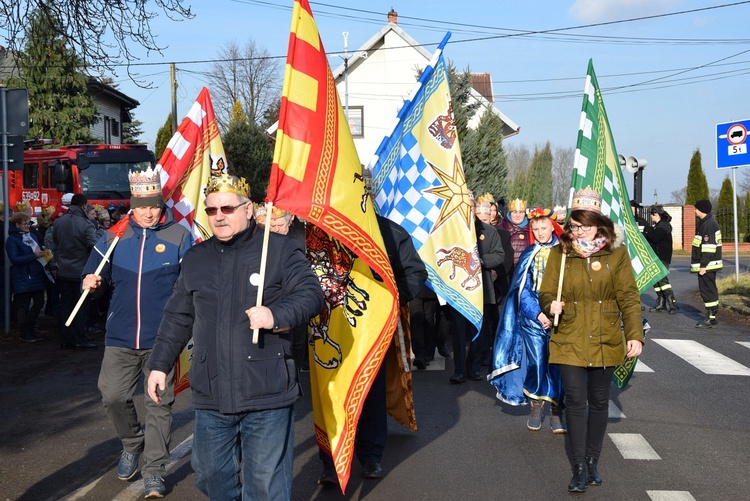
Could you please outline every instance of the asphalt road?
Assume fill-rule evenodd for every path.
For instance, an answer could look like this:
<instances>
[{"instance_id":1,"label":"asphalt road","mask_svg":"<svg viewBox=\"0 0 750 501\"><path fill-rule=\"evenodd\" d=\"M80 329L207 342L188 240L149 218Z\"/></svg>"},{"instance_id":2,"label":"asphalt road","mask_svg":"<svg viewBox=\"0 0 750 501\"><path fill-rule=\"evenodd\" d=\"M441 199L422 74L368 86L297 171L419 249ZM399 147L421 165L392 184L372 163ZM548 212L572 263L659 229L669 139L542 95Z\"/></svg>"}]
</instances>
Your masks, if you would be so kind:
<instances>
[{"instance_id":1,"label":"asphalt road","mask_svg":"<svg viewBox=\"0 0 750 501\"><path fill-rule=\"evenodd\" d=\"M671 274L680 310L676 316L645 312L652 327L637 373L622 392L613 387L608 434L599 464L604 486L588 488L585 499L670 500L738 500L750 497L747 452L750 448L748 383L750 379L750 318L720 310L720 328L704 332L693 327L702 315L695 276L688 274L687 257L676 257ZM310 401L303 397L296 410L294 500L365 499L455 500L464 498L489 499L569 499L566 489L570 476L564 437L551 434L546 418L541 432L529 432L525 426L529 409L501 405L486 381L448 385L453 362L437 360L426 371L414 371L414 390L419 430L414 434L391 422L383 466L387 475L379 481L361 479L361 467L355 462L345 497L335 489L317 487L316 480L321 470L314 438ZM131 482L118 481L114 472L121 448L102 408L96 384L102 351L59 351L54 339L31 345L5 338L0 341L0 499L49 500L142 500L140 475ZM193 486L194 475L189 464L192 426L189 394L178 396L172 444L174 461L166 478L170 498L180 500L205 499ZM642 300L648 307L654 303L653 291L645 293ZM732 272L733 255L728 257L724 276ZM303 385L309 386L308 374L302 374ZM746 271L748 258L741 258Z\"/></svg>"}]
</instances>

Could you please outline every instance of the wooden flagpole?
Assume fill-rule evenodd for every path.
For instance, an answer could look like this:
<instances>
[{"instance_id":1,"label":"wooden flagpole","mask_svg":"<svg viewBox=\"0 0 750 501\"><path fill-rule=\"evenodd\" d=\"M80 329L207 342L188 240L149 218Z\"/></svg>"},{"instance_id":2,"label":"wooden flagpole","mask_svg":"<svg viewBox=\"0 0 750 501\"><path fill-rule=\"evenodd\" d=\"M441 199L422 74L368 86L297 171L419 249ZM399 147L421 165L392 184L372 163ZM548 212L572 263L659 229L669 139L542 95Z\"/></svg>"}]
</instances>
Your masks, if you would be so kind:
<instances>
[{"instance_id":1,"label":"wooden flagpole","mask_svg":"<svg viewBox=\"0 0 750 501\"><path fill-rule=\"evenodd\" d=\"M270 223L273 206L273 202L266 202L265 206L266 210L266 223L264 226L264 233L260 267L260 278L258 286L258 290L256 303L256 307L262 306L265 275L267 258L267 251L270 232ZM258 344L259 336L259 329L253 329L252 342L254 344Z\"/></svg>"},{"instance_id":2,"label":"wooden flagpole","mask_svg":"<svg viewBox=\"0 0 750 501\"><path fill-rule=\"evenodd\" d=\"M110 246L106 252L103 258L94 272L94 275L99 276L104 266L108 260L120 238L118 234L113 240ZM69 327L83 304L90 290L91 289L85 289L79 299L73 310L65 323L65 327Z\"/></svg>"},{"instance_id":3,"label":"wooden flagpole","mask_svg":"<svg viewBox=\"0 0 750 501\"><path fill-rule=\"evenodd\" d=\"M563 284L564 275L566 258L566 252L562 252L562 257L559 277L557 295L557 299L556 297L557 302L561 302L561 295ZM554 316L553 326L556 327L558 326L559 318L559 314L556 313Z\"/></svg>"}]
</instances>

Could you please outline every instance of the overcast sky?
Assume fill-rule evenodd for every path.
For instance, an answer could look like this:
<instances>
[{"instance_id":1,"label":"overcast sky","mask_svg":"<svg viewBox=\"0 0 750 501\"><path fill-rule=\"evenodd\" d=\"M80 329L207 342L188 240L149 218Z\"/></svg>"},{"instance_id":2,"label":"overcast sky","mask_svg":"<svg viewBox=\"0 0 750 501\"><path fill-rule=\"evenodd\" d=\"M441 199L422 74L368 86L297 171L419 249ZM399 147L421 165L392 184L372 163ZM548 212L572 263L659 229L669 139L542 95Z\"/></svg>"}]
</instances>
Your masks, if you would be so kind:
<instances>
[{"instance_id":1,"label":"overcast sky","mask_svg":"<svg viewBox=\"0 0 750 501\"><path fill-rule=\"evenodd\" d=\"M644 158L649 162L643 173L644 203L653 203L655 190L660 203L670 202L671 192L685 186L692 151L700 147L710 188L718 189L731 169L716 169L716 124L750 118L750 27L750 2L669 0L538 0L534 2L485 0L457 1L330 0L310 3L327 53L343 51L343 32L348 32L349 51L355 50L386 24L386 14L392 7L399 13L399 25L431 52L448 29L454 33L444 53L458 68L491 73L496 106L521 127L520 134L507 140L508 144L542 145L549 140L553 147L575 147L587 64L592 57L619 154ZM141 102L134 115L144 123L144 140L153 145L157 132L170 112L169 61L178 63L178 115L181 120L203 85L211 88L210 76L205 74L211 63L199 62L216 58L219 47L232 40L242 44L251 39L274 56L285 56L291 19L291 0L215 0L211 2L193 2L194 19L176 23L161 16L151 23L160 43L170 46L162 54L142 58L142 62L163 64L135 68L155 87L143 90L126 80L125 72L117 78L121 90ZM333 69L340 64L340 58L333 54L330 59ZM633 175L625 174L631 196ZM737 171L738 181L748 166Z\"/></svg>"}]
</instances>

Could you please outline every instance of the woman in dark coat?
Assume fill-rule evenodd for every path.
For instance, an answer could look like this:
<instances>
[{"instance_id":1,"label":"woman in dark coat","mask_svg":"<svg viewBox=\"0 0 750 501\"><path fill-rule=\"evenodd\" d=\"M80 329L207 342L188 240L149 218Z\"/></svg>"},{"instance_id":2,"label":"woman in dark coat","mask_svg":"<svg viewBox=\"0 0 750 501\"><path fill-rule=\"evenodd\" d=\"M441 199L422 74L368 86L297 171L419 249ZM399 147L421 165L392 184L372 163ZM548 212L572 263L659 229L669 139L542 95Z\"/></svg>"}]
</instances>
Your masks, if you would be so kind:
<instances>
[{"instance_id":1,"label":"woman in dark coat","mask_svg":"<svg viewBox=\"0 0 750 501\"><path fill-rule=\"evenodd\" d=\"M560 314L558 326L551 334L549 363L558 365L562 377L565 396L565 412L573 466L573 476L568 486L569 492L583 492L588 485L601 485L602 479L598 472L598 463L608 420L608 406L611 381L615 368L629 358L640 355L644 338L639 294L629 254L612 221L601 213L601 198L594 190L584 189L574 195L570 215L560 239L561 245L551 248L539 294L540 306L549 318ZM561 273L563 277L560 299L557 298Z\"/></svg>"},{"instance_id":2,"label":"woman in dark coat","mask_svg":"<svg viewBox=\"0 0 750 501\"><path fill-rule=\"evenodd\" d=\"M36 335L35 330L36 322L44 302L45 280L45 274L42 264L37 260L45 255L35 234L29 231L30 227L30 217L24 213L17 213L10 219L9 234L6 243L6 250L11 263L11 280L14 297L14 303L17 309L17 318L21 333L21 340L28 342L34 342L40 340Z\"/></svg>"},{"instance_id":3,"label":"woman in dark coat","mask_svg":"<svg viewBox=\"0 0 750 501\"><path fill-rule=\"evenodd\" d=\"M651 207L650 211L651 217L651 225L645 225L643 232L645 237L649 242L657 255L667 269L669 269L673 251L671 217L660 204ZM648 309L650 311L661 311L666 309L669 314L674 314L678 308L672 287L667 276L655 283L654 287L657 297L657 301L654 307Z\"/></svg>"}]
</instances>

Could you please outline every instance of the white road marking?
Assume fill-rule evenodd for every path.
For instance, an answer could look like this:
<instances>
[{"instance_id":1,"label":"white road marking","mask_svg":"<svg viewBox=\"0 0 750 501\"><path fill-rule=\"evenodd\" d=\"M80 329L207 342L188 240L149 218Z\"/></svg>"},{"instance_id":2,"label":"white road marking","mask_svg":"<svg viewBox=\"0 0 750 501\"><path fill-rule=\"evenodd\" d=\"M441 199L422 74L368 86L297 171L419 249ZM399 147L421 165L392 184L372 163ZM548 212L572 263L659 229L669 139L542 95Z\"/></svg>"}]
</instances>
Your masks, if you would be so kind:
<instances>
[{"instance_id":1,"label":"white road marking","mask_svg":"<svg viewBox=\"0 0 750 501\"><path fill-rule=\"evenodd\" d=\"M626 418L626 417L619 407L611 400L609 400L608 415L609 419L617 419Z\"/></svg>"},{"instance_id":2,"label":"white road marking","mask_svg":"<svg viewBox=\"0 0 750 501\"><path fill-rule=\"evenodd\" d=\"M652 501L696 501L689 491L666 491L648 490L647 493Z\"/></svg>"},{"instance_id":3,"label":"white road marking","mask_svg":"<svg viewBox=\"0 0 750 501\"><path fill-rule=\"evenodd\" d=\"M657 339L651 340L675 354L706 374L721 375L731 375L750 376L750 369L741 364L695 341L689 340Z\"/></svg>"},{"instance_id":4,"label":"white road marking","mask_svg":"<svg viewBox=\"0 0 750 501\"><path fill-rule=\"evenodd\" d=\"M639 359L635 367L634 372L649 373L653 373L654 371Z\"/></svg>"},{"instance_id":5,"label":"white road marking","mask_svg":"<svg viewBox=\"0 0 750 501\"><path fill-rule=\"evenodd\" d=\"M750 348L750 342L742 341L736 341L736 343L741 345L747 348Z\"/></svg>"},{"instance_id":6,"label":"white road marking","mask_svg":"<svg viewBox=\"0 0 750 501\"><path fill-rule=\"evenodd\" d=\"M660 460L661 458L645 439L641 434L611 433L608 434L623 457L625 459L656 460Z\"/></svg>"}]
</instances>

